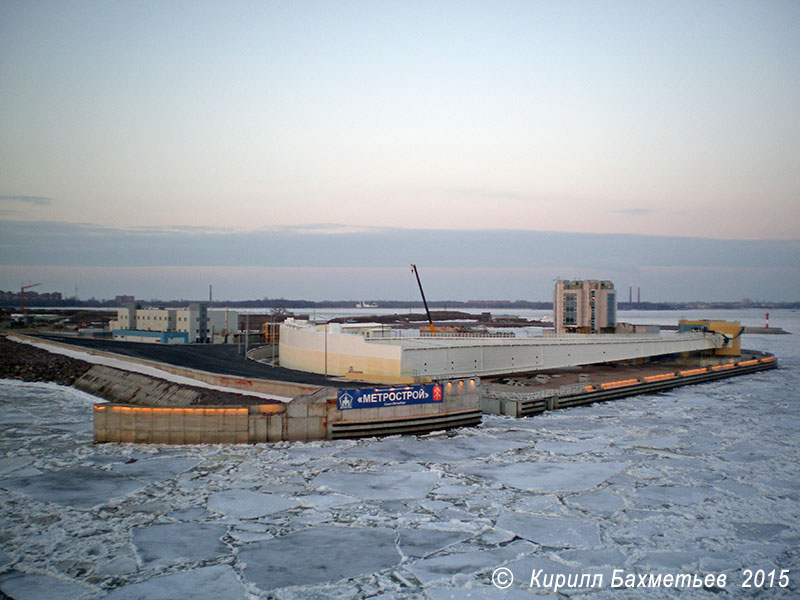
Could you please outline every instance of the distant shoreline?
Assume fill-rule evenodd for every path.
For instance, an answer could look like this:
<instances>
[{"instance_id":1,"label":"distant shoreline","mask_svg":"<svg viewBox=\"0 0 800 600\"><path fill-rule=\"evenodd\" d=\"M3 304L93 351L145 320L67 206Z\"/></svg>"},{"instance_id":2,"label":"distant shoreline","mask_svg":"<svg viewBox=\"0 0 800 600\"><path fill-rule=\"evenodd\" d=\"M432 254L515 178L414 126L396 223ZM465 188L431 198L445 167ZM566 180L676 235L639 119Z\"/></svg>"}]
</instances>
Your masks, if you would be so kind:
<instances>
[{"instance_id":1,"label":"distant shoreline","mask_svg":"<svg viewBox=\"0 0 800 600\"><path fill-rule=\"evenodd\" d=\"M298 299L264 299L258 300L211 301L179 299L181 300L139 299L135 301L144 305L155 305L167 307L182 307L191 302L201 302L211 308L254 308L273 309L277 308L316 309L357 308L358 300L329 300L317 301ZM703 302L692 301L688 302L617 302L618 311L638 310L645 311L691 310L736 310L759 309L767 311L783 309L790 310L800 310L800 302ZM449 300L443 301L432 300L428 302L429 307L441 310L464 309L516 309L553 310L553 303L521 300L510 301L504 300L462 301ZM25 307L32 310L51 309L105 308L110 310L118 308L121 304L113 300L97 300L93 299L82 301L74 298L55 301L38 301L34 298L29 298L26 293ZM378 305L363 308L396 309L422 309L424 304L420 301L380 300L369 300L371 304ZM9 310L19 310L19 298L5 301L0 309Z\"/></svg>"}]
</instances>

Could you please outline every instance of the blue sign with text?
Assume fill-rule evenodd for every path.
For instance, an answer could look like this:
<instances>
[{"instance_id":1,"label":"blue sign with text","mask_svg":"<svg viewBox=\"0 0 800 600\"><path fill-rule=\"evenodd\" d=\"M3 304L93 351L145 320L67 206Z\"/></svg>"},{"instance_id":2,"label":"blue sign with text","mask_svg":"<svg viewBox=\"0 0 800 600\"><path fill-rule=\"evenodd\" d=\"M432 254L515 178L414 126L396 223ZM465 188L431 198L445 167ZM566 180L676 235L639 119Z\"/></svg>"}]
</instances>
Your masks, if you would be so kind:
<instances>
[{"instance_id":1,"label":"blue sign with text","mask_svg":"<svg viewBox=\"0 0 800 600\"><path fill-rule=\"evenodd\" d=\"M346 389L338 391L337 406L339 410L401 406L414 404L439 403L443 401L443 390L441 385L421 385L413 386L367 389Z\"/></svg>"}]
</instances>

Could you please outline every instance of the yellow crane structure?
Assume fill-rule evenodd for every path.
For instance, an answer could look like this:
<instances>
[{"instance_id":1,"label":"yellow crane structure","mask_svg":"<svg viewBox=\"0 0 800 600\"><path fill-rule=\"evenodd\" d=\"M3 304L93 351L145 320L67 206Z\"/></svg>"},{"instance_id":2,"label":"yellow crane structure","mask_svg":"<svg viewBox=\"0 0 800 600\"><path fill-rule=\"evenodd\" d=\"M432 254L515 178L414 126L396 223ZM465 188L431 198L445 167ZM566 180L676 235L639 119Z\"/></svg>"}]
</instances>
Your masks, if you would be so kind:
<instances>
[{"instance_id":1,"label":"yellow crane structure","mask_svg":"<svg viewBox=\"0 0 800 600\"><path fill-rule=\"evenodd\" d=\"M20 312L24 314L25 310L24 305L24 298L25 290L41 285L41 283L37 283L35 284L31 284L26 286L22 285L20 295Z\"/></svg>"}]
</instances>

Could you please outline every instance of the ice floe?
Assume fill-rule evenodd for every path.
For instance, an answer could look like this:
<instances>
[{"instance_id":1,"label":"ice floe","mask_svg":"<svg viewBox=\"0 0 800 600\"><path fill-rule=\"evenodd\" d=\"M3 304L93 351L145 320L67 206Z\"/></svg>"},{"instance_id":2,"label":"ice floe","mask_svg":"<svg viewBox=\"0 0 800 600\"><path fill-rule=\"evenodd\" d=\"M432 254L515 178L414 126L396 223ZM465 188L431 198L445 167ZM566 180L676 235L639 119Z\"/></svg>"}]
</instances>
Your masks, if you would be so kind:
<instances>
[{"instance_id":1,"label":"ice floe","mask_svg":"<svg viewBox=\"0 0 800 600\"><path fill-rule=\"evenodd\" d=\"M97 399L72 389L46 384L0 383L0 591L15 599L74 598L83 600L148 598L283 600L378 598L392 600L509 600L551 596L551 591L529 587L532 573L604 575L603 588L558 590L566 596L596 600L674 598L675 589L609 589L612 569L641 573L726 573L730 581L727 590L690 590L681 598L796 598L800 592L800 424L796 392L800 387L800 343L780 339L782 368L771 373L521 419L487 416L482 426L430 436L234 446L144 446L91 443L91 406ZM744 591L740 586L745 569L789 569L790 586ZM494 588L492 577L497 568L508 568L514 579L509 589Z\"/></svg>"}]
</instances>

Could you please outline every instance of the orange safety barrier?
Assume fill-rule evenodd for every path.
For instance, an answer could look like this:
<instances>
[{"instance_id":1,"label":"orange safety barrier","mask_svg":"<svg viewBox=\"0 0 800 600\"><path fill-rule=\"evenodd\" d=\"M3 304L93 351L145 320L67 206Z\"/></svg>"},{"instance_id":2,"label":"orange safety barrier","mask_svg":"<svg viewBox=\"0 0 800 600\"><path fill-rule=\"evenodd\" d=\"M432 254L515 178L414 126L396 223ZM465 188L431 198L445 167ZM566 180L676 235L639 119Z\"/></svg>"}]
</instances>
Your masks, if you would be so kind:
<instances>
[{"instance_id":1,"label":"orange safety barrier","mask_svg":"<svg viewBox=\"0 0 800 600\"><path fill-rule=\"evenodd\" d=\"M115 406L110 405L96 405L93 410L103 411L108 408L112 412L138 412L161 413L169 413L199 411L204 411L207 413L221 413L245 415L248 414L248 408L211 408L203 407L181 408L145 407Z\"/></svg>"},{"instance_id":2,"label":"orange safety barrier","mask_svg":"<svg viewBox=\"0 0 800 600\"><path fill-rule=\"evenodd\" d=\"M661 381L674 378L677 376L673 373L667 373L663 374L643 377L645 382L652 382Z\"/></svg>"},{"instance_id":3,"label":"orange safety barrier","mask_svg":"<svg viewBox=\"0 0 800 600\"><path fill-rule=\"evenodd\" d=\"M751 360L740 362L739 361L738 366L748 366L758 364L759 360L757 359L753 359L755 360Z\"/></svg>"},{"instance_id":4,"label":"orange safety barrier","mask_svg":"<svg viewBox=\"0 0 800 600\"><path fill-rule=\"evenodd\" d=\"M622 380L611 382L604 383L600 386L603 390L629 386L639 383L638 379L629 379L627 380Z\"/></svg>"},{"instance_id":5,"label":"orange safety barrier","mask_svg":"<svg viewBox=\"0 0 800 600\"><path fill-rule=\"evenodd\" d=\"M770 357L761 358L760 361L763 362L770 362L775 361L775 357L774 356L770 356Z\"/></svg>"},{"instance_id":6,"label":"orange safety barrier","mask_svg":"<svg viewBox=\"0 0 800 600\"><path fill-rule=\"evenodd\" d=\"M707 368L700 368L698 369L694 369L682 371L680 371L680 375L683 376L688 376L700 374L705 373L707 372Z\"/></svg>"}]
</instances>

